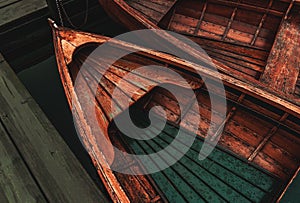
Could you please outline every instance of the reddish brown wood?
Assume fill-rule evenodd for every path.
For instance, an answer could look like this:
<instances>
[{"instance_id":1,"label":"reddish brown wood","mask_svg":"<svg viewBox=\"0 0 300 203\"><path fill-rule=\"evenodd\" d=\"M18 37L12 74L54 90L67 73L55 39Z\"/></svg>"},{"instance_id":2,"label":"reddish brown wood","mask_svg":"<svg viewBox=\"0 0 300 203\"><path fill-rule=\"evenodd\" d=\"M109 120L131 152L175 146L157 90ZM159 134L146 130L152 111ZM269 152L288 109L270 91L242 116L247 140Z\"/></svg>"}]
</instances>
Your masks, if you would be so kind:
<instances>
[{"instance_id":1,"label":"reddish brown wood","mask_svg":"<svg viewBox=\"0 0 300 203\"><path fill-rule=\"evenodd\" d=\"M206 82L213 81L219 78L223 80L226 87L226 97L228 104L228 114L225 120L219 116L215 127L220 130L220 125L226 125L219 142L220 146L245 159L254 154L252 162L277 176L283 180L288 180L299 165L299 153L300 139L296 136L299 132L297 126L300 116L300 107L264 90L259 82L254 86L224 74L217 74L206 67L173 56L168 54L155 51L125 42L112 39L111 53L107 58L97 58L87 57L94 47L106 42L109 38L98 35L61 28L52 23L54 41L56 54L60 75L68 101L74 115L78 120L77 125L81 138L111 197L116 202L145 201L150 202L154 200L165 201L163 195L151 178L144 176L128 176L116 173L112 171L106 157L114 157L114 150L108 147L110 141L124 151L131 151L111 127L112 120L127 108L126 102L130 101L130 106L141 101L146 110L158 104L166 110L168 121L175 125L181 124L187 131L198 130L198 136L205 137L210 124L212 111L209 97L205 85L201 79L193 75L196 71L200 72ZM145 76L143 72L135 74L131 81L125 80L122 86L116 86L126 74L144 65L159 65L173 70L182 75L189 82L189 87L195 90L199 104L191 103L189 98L182 94L183 100L188 108L189 114L178 109L178 104L172 95L166 91L156 88L157 84L166 83L177 86L179 91L187 86L174 80L168 72L153 72ZM129 50L136 50L135 54L128 55L117 61L106 70L104 65L108 62L108 57L116 55L120 49ZM141 89L132 97L128 95L118 100L112 99L112 93L116 88L122 91L132 91L136 88ZM124 154L120 159L126 160L128 164L124 168L135 166L130 170L141 171L145 170L140 164ZM100 133L96 127L97 125L104 132L107 140L99 140L96 135ZM74 84L75 77L84 80L83 85L75 90ZM188 123L197 117L200 112L201 118L199 126ZM93 68L78 72L83 61ZM219 86L212 86L213 94L219 95L221 90ZM96 96L92 94L92 85L98 86ZM91 120L89 115L95 112L97 121ZM115 110L111 109L111 101L119 106ZM182 112L186 119L182 121L178 118ZM96 76L103 75L101 81L96 81ZM81 93L85 93L86 97L77 97ZM218 105L215 113L224 106ZM162 116L161 112L157 112L157 117ZM147 83L153 84L147 87Z\"/></svg>"},{"instance_id":2,"label":"reddish brown wood","mask_svg":"<svg viewBox=\"0 0 300 203\"><path fill-rule=\"evenodd\" d=\"M270 0L268 5L267 10L263 15L257 28L255 32L255 34L251 41L251 45L254 45L260 32L263 25L265 21L271 7L273 3L273 0Z\"/></svg>"},{"instance_id":3,"label":"reddish brown wood","mask_svg":"<svg viewBox=\"0 0 300 203\"><path fill-rule=\"evenodd\" d=\"M299 60L295 55L299 46L297 46L298 40L293 43L288 43L286 39L297 38L299 32L295 28L287 33L287 37L279 37L273 46L275 37L280 23L291 10L299 10L298 2L290 1L275 1L269 0L250 2L215 0L201 2L189 0L179 1L167 1L163 3L155 1L155 7L148 6L154 2L150 2L137 0L124 0L118 1L98 0L109 15L131 30L147 28L161 29L166 29L180 33L189 37L204 48L222 73L225 73L246 82L256 84L260 78L265 81L271 92L284 98L290 98L294 103L298 101L288 95L295 92L296 96L300 95L300 85L295 89L296 81L295 76L298 70L298 67L289 68L287 64L283 59L291 61L296 64ZM169 36L170 41L179 47L185 50L192 55L197 57L201 55L188 45L184 45L173 38ZM280 32L281 34L285 24L292 29L293 25L289 25L289 20L285 20ZM288 50L285 54L281 54L280 46L286 46ZM266 71L267 58L272 45L273 47ZM156 20L156 16L155 11L160 13ZM294 52L294 56L289 56ZM279 64L275 61L281 61ZM135 6L138 2L139 6Z\"/></svg>"},{"instance_id":4,"label":"reddish brown wood","mask_svg":"<svg viewBox=\"0 0 300 203\"><path fill-rule=\"evenodd\" d=\"M300 17L299 10L295 9L286 20L283 21L279 30L274 44L267 62L266 70L262 76L261 81L267 85L270 88L288 95L292 95L294 93L296 84L298 77L300 66L299 67L300 61L300 25Z\"/></svg>"},{"instance_id":5,"label":"reddish brown wood","mask_svg":"<svg viewBox=\"0 0 300 203\"><path fill-rule=\"evenodd\" d=\"M207 5L207 1L205 1L205 4L204 4L202 9L200 18L197 23L196 27L194 31L194 36L197 35L198 32L203 19L206 11ZM172 22L174 19L175 18L171 18L173 19L169 22ZM173 17L175 16L175 13L173 13ZM170 23L169 24L168 29L170 28Z\"/></svg>"}]
</instances>

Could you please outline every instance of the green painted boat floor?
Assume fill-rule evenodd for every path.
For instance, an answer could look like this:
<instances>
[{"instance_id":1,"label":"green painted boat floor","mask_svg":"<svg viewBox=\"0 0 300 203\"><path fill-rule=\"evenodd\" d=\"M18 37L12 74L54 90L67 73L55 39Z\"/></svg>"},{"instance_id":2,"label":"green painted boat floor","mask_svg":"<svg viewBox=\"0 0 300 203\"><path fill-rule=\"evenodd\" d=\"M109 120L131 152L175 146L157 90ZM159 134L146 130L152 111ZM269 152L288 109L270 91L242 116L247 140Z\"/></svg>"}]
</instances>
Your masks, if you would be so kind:
<instances>
[{"instance_id":1,"label":"green painted boat floor","mask_svg":"<svg viewBox=\"0 0 300 203\"><path fill-rule=\"evenodd\" d=\"M215 148L208 158L202 161L198 159L199 153L203 143L203 139L196 138L192 146L186 154L176 163L170 167L157 173L151 174L151 176L165 196L171 202L268 202L272 201L282 183L278 179L254 166L242 160L219 148ZM153 126L145 132L145 135L151 136L157 135L154 139L142 140L133 139L121 134L119 134L136 154L150 154L162 150L172 142L178 133L178 129L170 124L166 124L162 132L158 132L155 126ZM130 113L134 123L138 126L145 128L150 124L146 114L140 110L131 108ZM174 155L170 154L166 157L159 157L162 159L149 164L154 166L159 162L174 159ZM187 132L185 136L190 136Z\"/></svg>"}]
</instances>

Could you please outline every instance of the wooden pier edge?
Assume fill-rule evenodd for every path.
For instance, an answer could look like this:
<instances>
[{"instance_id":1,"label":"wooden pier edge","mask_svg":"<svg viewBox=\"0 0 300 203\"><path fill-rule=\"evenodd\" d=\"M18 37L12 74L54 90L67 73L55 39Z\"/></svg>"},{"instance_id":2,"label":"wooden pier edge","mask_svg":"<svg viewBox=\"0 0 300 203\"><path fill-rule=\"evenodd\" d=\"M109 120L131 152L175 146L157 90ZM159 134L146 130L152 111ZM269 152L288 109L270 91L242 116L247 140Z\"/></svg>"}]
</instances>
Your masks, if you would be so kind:
<instances>
[{"instance_id":1,"label":"wooden pier edge","mask_svg":"<svg viewBox=\"0 0 300 203\"><path fill-rule=\"evenodd\" d=\"M45 0L8 0L4 1L0 1L0 27L19 19L25 16L33 13L37 11L42 9L47 8L47 4Z\"/></svg>"},{"instance_id":2,"label":"wooden pier edge","mask_svg":"<svg viewBox=\"0 0 300 203\"><path fill-rule=\"evenodd\" d=\"M79 162L34 100L12 70L0 53L0 189L0 202L107 202L106 197L95 184L88 175Z\"/></svg>"}]
</instances>

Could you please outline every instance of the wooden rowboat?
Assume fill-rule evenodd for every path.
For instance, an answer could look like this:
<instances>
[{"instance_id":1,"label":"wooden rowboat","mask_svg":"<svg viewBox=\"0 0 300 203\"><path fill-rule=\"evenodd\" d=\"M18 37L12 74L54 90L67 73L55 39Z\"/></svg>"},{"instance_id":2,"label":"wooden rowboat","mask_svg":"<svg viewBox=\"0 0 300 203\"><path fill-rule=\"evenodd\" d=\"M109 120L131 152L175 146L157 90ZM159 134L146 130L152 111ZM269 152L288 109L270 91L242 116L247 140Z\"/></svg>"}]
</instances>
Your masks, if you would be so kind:
<instances>
[{"instance_id":1,"label":"wooden rowboat","mask_svg":"<svg viewBox=\"0 0 300 203\"><path fill-rule=\"evenodd\" d=\"M100 55L91 54L99 46L108 41L108 37L88 33L80 32L56 26L51 20L56 57L60 75L67 99L74 116L79 135L91 158L109 194L114 202L191 202L259 202L274 201L279 198L286 187L299 169L300 157L300 108L296 105L271 94L258 87L255 87L224 74L219 75L224 82L226 91L227 109L226 117L219 117L220 123L225 125L217 147L204 161L198 160L198 155L208 130L212 113L218 115L218 107L212 112L209 94L219 95L220 89L218 85L214 86L214 91L208 94L207 84L214 84L215 74L208 69L199 65L179 59L174 56L140 47L123 41L113 40L111 47L107 50L112 56L120 50L135 50L135 54L130 54L118 60L106 70L107 59ZM185 135L189 136L195 126L189 124L201 113L201 121L196 131L198 136L190 149L177 163L166 169L149 175L141 175L145 169L137 160L133 159L125 153L112 163L108 162L108 157L113 157L115 152L108 144L112 144L122 151L134 154L149 154L165 148L174 138L180 125L184 129ZM140 126L148 126L149 122L146 115L153 107L159 105L165 110L168 121L162 132L158 132L155 125L145 133L145 136L160 135L148 140L138 140L132 139L120 132L114 123L115 119L129 110L123 104L129 101L133 121ZM178 103L171 92L156 86L162 82L176 87L177 91L183 91L187 86L176 81L166 72L157 72L153 71L152 75L136 74L132 81L122 80L126 75L144 65L157 65L173 70L185 78L191 88L193 88L198 102L194 103L182 94L182 100L187 108L183 113L178 108ZM119 100L114 100L112 95L115 88L125 92L136 88L140 89L133 96L129 96ZM111 170L112 167L127 168L135 172L142 172L137 175L128 175ZM105 139L99 140L98 133L104 132ZM97 94L92 94L92 85L97 86ZM195 75L193 70L201 71L202 78ZM155 111L156 118L162 118L161 111ZM79 78L82 82L80 86L75 87L75 82ZM112 110L111 103L115 103L119 108ZM86 70L82 69L83 64L87 64L90 68ZM96 80L98 74L102 75L101 80ZM124 85L117 86L121 79ZM92 119L93 112L96 116L96 121ZM128 163L121 166L117 165L124 162ZM184 119L179 119L182 114ZM150 82L151 86L145 86Z\"/></svg>"},{"instance_id":2,"label":"wooden rowboat","mask_svg":"<svg viewBox=\"0 0 300 203\"><path fill-rule=\"evenodd\" d=\"M150 28L168 30L183 34L187 36L200 45L213 59L215 64L219 64L219 70L241 80L252 82L253 84L260 82L279 95L284 95L295 101L299 101L300 90L299 63L300 59L299 55L300 31L299 25L300 19L300 1L288 0L235 1L233 0L205 0L201 1L189 0L167 0L163 1L155 0L99 0L101 5L111 17L131 30ZM190 49L184 49L188 52L194 52Z\"/></svg>"}]
</instances>

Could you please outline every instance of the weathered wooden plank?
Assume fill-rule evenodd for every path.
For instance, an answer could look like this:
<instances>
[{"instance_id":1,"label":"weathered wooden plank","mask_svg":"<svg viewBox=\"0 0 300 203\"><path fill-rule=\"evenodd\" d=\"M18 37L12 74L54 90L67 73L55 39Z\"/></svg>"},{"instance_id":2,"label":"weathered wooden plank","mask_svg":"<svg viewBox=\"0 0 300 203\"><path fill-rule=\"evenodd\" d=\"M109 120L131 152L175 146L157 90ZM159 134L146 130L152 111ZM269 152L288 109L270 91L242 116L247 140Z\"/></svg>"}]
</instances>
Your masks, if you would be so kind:
<instances>
[{"instance_id":1,"label":"weathered wooden plank","mask_svg":"<svg viewBox=\"0 0 300 203\"><path fill-rule=\"evenodd\" d=\"M1 120L7 131L11 136L12 141L14 142L35 179L48 200L51 202L104 202L108 201L94 184L83 168L46 117L19 80L6 62L2 61L0 64L0 104L1 108L0 110Z\"/></svg>"},{"instance_id":2,"label":"weathered wooden plank","mask_svg":"<svg viewBox=\"0 0 300 203\"><path fill-rule=\"evenodd\" d=\"M42 193L36 184L28 169L22 159L20 155L8 135L1 123L0 124L0 188L1 186L0 195L0 202L46 202L46 200Z\"/></svg>"},{"instance_id":3,"label":"weathered wooden plank","mask_svg":"<svg viewBox=\"0 0 300 203\"><path fill-rule=\"evenodd\" d=\"M156 22L154 23L158 23L172 7L172 6L177 2L173 0L169 1L148 1L134 0L130 0L132 1L127 1L127 3L138 11L147 16L151 18Z\"/></svg>"},{"instance_id":4,"label":"weathered wooden plank","mask_svg":"<svg viewBox=\"0 0 300 203\"><path fill-rule=\"evenodd\" d=\"M19 1L21 0L1 0L0 3L0 8L2 8L10 5L18 2Z\"/></svg>"},{"instance_id":5,"label":"weathered wooden plank","mask_svg":"<svg viewBox=\"0 0 300 203\"><path fill-rule=\"evenodd\" d=\"M276 37L274 44L267 62L267 65L264 73L262 76L261 81L267 85L270 88L286 94L293 94L298 76L300 67L299 68L300 60L299 54L300 52L300 25L299 27L300 18L299 11L295 11L290 13L290 15L287 19L283 21Z\"/></svg>"},{"instance_id":6,"label":"weathered wooden plank","mask_svg":"<svg viewBox=\"0 0 300 203\"><path fill-rule=\"evenodd\" d=\"M158 11L157 10L146 7L144 4L141 4L137 1L132 1L130 5L139 11L141 14L146 16L146 17L151 19L154 23L158 23L160 19L164 16L163 13L161 13Z\"/></svg>"},{"instance_id":7,"label":"weathered wooden plank","mask_svg":"<svg viewBox=\"0 0 300 203\"><path fill-rule=\"evenodd\" d=\"M17 19L27 15L31 13L47 7L47 4L45 0L23 0L15 3L2 8L1 10L0 8L0 26L2 26L7 23L11 22Z\"/></svg>"}]
</instances>

